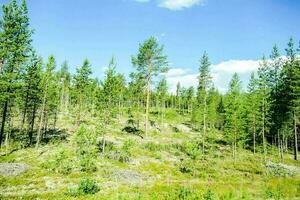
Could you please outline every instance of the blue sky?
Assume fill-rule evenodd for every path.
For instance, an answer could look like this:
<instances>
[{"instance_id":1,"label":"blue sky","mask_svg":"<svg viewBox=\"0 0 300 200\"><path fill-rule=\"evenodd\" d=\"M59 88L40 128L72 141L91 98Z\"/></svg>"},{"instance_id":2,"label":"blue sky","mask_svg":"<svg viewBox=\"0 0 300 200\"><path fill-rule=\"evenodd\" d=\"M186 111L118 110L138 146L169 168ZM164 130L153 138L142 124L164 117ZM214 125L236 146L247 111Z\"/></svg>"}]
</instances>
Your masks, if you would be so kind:
<instances>
[{"instance_id":1,"label":"blue sky","mask_svg":"<svg viewBox=\"0 0 300 200\"><path fill-rule=\"evenodd\" d=\"M279 45L283 53L288 39L292 36L299 42L300 36L300 0L294 0L151 0L27 0L32 26L35 30L34 38L34 45L38 52L45 58L51 54L55 54L59 66L64 59L68 61L72 72L81 65L84 58L89 58L93 67L94 75L101 78L105 68L111 56L115 54L118 64L118 71L126 75L133 70L131 63L130 56L137 53L138 44L150 36L155 36L165 47L165 51L168 56L172 69L167 76L170 87L174 88L176 82L181 81L183 86L195 85L199 63L199 59L206 49L213 65L212 71L217 87L221 90L226 89L231 74L235 71L239 72L244 83L248 77L250 72L258 67L257 60L264 54L269 54L270 50L275 42ZM9 2L8 0L1 0L1 4Z\"/></svg>"}]
</instances>

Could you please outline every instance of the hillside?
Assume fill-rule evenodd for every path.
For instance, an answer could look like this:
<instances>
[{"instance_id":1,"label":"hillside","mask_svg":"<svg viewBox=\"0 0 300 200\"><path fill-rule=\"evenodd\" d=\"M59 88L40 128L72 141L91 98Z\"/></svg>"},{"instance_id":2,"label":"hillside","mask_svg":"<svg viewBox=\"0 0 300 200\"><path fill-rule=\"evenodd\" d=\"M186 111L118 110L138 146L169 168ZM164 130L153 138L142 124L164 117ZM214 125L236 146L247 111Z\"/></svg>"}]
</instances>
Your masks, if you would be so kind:
<instances>
[{"instance_id":1,"label":"hillside","mask_svg":"<svg viewBox=\"0 0 300 200\"><path fill-rule=\"evenodd\" d=\"M128 125L125 118L115 119L113 124L108 127L109 132L105 135L106 145L104 154L103 150L102 135L97 135L97 121L89 120L77 131L66 129L71 126L72 119L66 117L60 125L62 132L49 133L49 140L45 141L39 149L32 147L13 151L7 154L2 149L0 163L17 163L28 166L24 172L18 175L0 170L0 199L16 199L20 198L31 199L39 198L48 199L181 199L298 199L300 195L300 163L292 160L292 155L287 152L284 159L285 165L280 165L277 150L269 146L266 162L258 151L255 155L251 151L238 148L238 155L235 163L231 154L230 145L226 145L222 132L212 129L205 143L205 154L202 153L202 135L188 127L187 117L174 118L171 111L166 115L168 120L162 125L152 126L150 136L143 138L121 130ZM87 178L94 180L99 189L95 195L84 195L77 192L78 183ZM87 138L80 148L77 142L83 138ZM84 159L78 151L89 151ZM92 137L95 137L94 144L90 142Z\"/></svg>"}]
</instances>

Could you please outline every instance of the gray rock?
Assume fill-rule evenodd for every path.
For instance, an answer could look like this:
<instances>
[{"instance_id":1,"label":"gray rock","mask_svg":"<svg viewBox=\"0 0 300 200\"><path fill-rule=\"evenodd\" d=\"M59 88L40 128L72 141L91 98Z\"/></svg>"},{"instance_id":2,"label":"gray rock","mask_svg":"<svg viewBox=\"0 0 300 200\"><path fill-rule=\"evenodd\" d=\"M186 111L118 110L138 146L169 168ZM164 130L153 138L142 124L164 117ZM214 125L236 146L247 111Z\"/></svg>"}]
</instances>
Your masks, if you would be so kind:
<instances>
[{"instance_id":1,"label":"gray rock","mask_svg":"<svg viewBox=\"0 0 300 200\"><path fill-rule=\"evenodd\" d=\"M23 173L29 169L29 166L27 164L21 163L0 163L0 175L3 176L17 176Z\"/></svg>"}]
</instances>

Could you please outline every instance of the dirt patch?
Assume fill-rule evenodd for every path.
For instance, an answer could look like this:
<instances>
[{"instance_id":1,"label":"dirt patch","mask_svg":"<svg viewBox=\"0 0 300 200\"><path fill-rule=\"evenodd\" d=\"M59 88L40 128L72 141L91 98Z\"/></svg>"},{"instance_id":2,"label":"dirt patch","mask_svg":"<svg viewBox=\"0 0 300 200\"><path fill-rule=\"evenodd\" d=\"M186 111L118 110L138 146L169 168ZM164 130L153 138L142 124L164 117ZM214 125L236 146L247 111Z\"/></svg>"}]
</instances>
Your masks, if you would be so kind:
<instances>
[{"instance_id":1,"label":"dirt patch","mask_svg":"<svg viewBox=\"0 0 300 200\"><path fill-rule=\"evenodd\" d=\"M29 169L29 166L27 164L21 163L0 163L0 175L3 176L17 176L25 172Z\"/></svg>"}]
</instances>

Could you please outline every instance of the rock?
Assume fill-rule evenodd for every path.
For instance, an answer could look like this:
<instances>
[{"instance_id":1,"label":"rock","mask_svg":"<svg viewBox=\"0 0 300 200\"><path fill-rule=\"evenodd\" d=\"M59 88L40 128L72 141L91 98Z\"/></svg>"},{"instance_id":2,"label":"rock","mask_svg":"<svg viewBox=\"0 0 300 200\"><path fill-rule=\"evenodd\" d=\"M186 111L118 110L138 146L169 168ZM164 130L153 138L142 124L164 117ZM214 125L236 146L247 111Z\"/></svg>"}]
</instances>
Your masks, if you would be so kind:
<instances>
[{"instance_id":1,"label":"rock","mask_svg":"<svg viewBox=\"0 0 300 200\"><path fill-rule=\"evenodd\" d=\"M293 176L291 175L296 174L300 175L300 168L295 166L288 165L280 163L278 163L268 162L266 165L267 168L272 171L275 176L280 176L284 175Z\"/></svg>"},{"instance_id":2,"label":"rock","mask_svg":"<svg viewBox=\"0 0 300 200\"><path fill-rule=\"evenodd\" d=\"M21 163L0 163L0 175L3 176L17 176L25 172L29 169L29 166L27 164Z\"/></svg>"}]
</instances>

